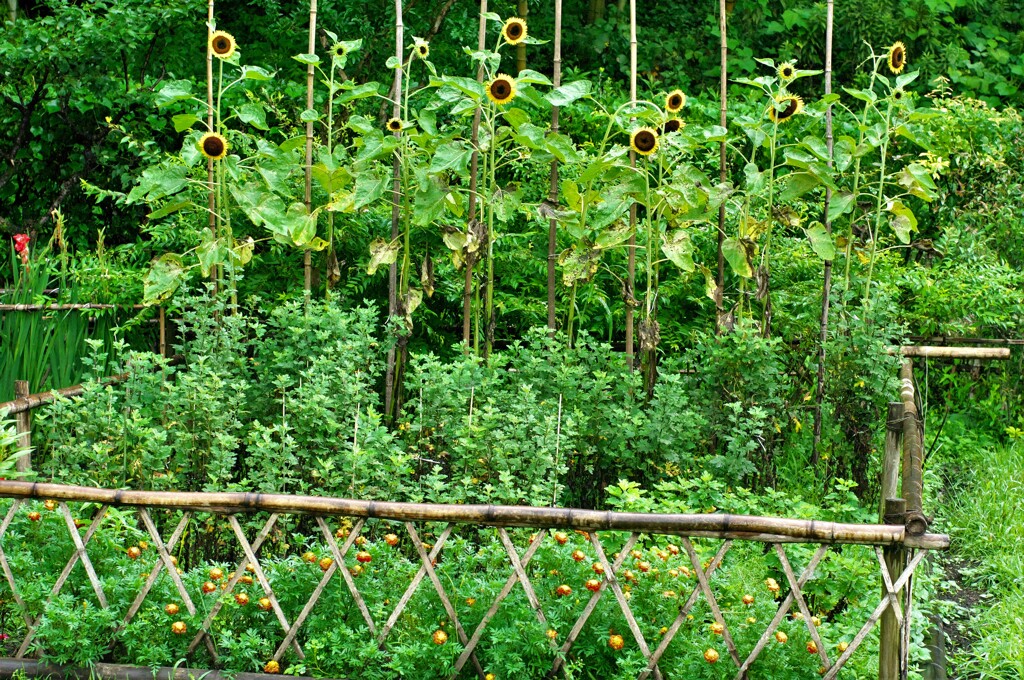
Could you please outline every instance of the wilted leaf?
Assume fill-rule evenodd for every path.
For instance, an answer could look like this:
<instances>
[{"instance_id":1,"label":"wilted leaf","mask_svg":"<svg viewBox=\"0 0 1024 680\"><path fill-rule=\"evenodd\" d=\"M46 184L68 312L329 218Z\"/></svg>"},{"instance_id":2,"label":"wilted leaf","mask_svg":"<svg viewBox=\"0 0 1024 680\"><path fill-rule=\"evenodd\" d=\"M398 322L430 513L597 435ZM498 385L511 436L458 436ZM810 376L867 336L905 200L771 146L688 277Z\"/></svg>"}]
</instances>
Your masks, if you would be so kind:
<instances>
[{"instance_id":1,"label":"wilted leaf","mask_svg":"<svg viewBox=\"0 0 1024 680\"><path fill-rule=\"evenodd\" d=\"M695 268L695 264L692 257L694 251L694 247L689 234L685 229L677 229L670 236L666 236L661 247L662 251L670 261L685 272L693 272Z\"/></svg>"},{"instance_id":2,"label":"wilted leaf","mask_svg":"<svg viewBox=\"0 0 1024 680\"><path fill-rule=\"evenodd\" d=\"M367 269L368 275L374 275L379 267L383 265L390 265L396 262L400 249L400 239L398 238L390 242L386 241L382 238L376 238L370 245L370 260Z\"/></svg>"},{"instance_id":3,"label":"wilted leaf","mask_svg":"<svg viewBox=\"0 0 1024 680\"><path fill-rule=\"evenodd\" d=\"M917 230L917 221L912 211L899 200L890 200L887 204L886 209L891 213L890 224L902 244L910 244L910 233Z\"/></svg>"},{"instance_id":4,"label":"wilted leaf","mask_svg":"<svg viewBox=\"0 0 1024 680\"><path fill-rule=\"evenodd\" d=\"M600 258L600 250L585 243L573 245L573 247L562 252L558 259L558 263L562 268L562 278L564 285L571 286L581 282L589 281L597 272Z\"/></svg>"},{"instance_id":5,"label":"wilted leaf","mask_svg":"<svg viewBox=\"0 0 1024 680\"><path fill-rule=\"evenodd\" d=\"M730 237L723 240L723 254L732 269L736 274L745 278L749 278L754 274L750 262L749 249L744 243L737 239Z\"/></svg>"},{"instance_id":6,"label":"wilted leaf","mask_svg":"<svg viewBox=\"0 0 1024 680\"><path fill-rule=\"evenodd\" d=\"M179 285L186 271L181 257L176 254L170 253L162 256L153 262L150 270L144 280L144 297L143 304L154 304L162 302L170 298Z\"/></svg>"}]
</instances>

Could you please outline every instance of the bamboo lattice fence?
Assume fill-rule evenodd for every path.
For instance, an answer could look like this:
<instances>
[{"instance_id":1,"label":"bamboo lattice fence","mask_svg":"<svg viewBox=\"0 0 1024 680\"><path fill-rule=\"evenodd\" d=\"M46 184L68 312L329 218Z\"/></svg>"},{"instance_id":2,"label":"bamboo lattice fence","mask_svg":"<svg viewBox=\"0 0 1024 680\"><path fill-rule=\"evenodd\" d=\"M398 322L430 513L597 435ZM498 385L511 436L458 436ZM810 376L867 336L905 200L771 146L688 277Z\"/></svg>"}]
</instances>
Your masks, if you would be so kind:
<instances>
[{"instance_id":1,"label":"bamboo lattice fence","mask_svg":"<svg viewBox=\"0 0 1024 680\"><path fill-rule=\"evenodd\" d=\"M29 611L9 562L2 540L19 512L27 512L26 504L45 499L61 515L74 547L47 600L47 606L60 594L76 564L82 564L98 604L106 609L117 605L109 601L87 547L116 506L134 512L139 526L143 527L158 555L132 604L117 606L121 629L137 615L158 578L170 578L189 614L196 614L195 600L178 574L172 554L197 512L226 516L241 555L235 571L225 584L229 596L249 569L268 601L281 630L273 658L280 661L290 650L298 660L304 658L302 627L328 587L347 590L365 625L365 634L383 648L401 624L404 608L421 587L435 591L463 648L450 677L459 677L463 671L485 677L477 652L488 624L514 589L521 587L538 622L546 623L545 610L527 568L551 529L584 531L593 558L601 565L600 587L592 593L564 641L552 642L551 672L569 675L565 664L602 597L613 597L647 663L639 678L663 677L659 663L698 601L703 599L717 623L738 679L745 677L790 611L801 612L827 678L835 678L886 611L892 611L901 629L908 630L910 611L907 583L927 552L949 546L947 536L927 534L912 537L902 525L861 525L749 516L640 514L552 508L394 503L250 493L194 493L117 490L0 480L0 497L13 499L0 528L0 567L25 624L14 659L22 659L35 649L32 638L43 615ZM804 589L833 545L871 545L885 589L879 602L844 651L830 655L813 622ZM715 591L714 573L724 566L735 541L758 541L776 556L786 576L786 594L753 649L743 649L735 644ZM448 542L458 530L478 531L482 527L495 531L507 555L510 573L502 589L473 629L464 626L436 567ZM683 582L689 597L680 592L678 614L656 644L645 637L629 599L622 569L642 537L671 537L693 577ZM305 605L298 611L283 611L258 554L283 515L311 515L333 558ZM346 562L370 521L401 524L420 566L400 597L387 620L374 619ZM203 646L215 662L219 655L210 628L223 609L215 603L192 638L189 653ZM818 544L812 558L801 568L794 567L785 546L791 543ZM271 513L251 542L238 519L257 513ZM882 550L895 547L908 551L911 557L899 571L891 571ZM703 562L692 538L721 539L714 557ZM98 509L80 530L69 504L90 504ZM423 522L444 524L432 546L421 538ZM536 530L524 548L516 546L511 526ZM351 532L335 532L338 517L353 521ZM127 521L123 509L116 521Z\"/></svg>"}]
</instances>

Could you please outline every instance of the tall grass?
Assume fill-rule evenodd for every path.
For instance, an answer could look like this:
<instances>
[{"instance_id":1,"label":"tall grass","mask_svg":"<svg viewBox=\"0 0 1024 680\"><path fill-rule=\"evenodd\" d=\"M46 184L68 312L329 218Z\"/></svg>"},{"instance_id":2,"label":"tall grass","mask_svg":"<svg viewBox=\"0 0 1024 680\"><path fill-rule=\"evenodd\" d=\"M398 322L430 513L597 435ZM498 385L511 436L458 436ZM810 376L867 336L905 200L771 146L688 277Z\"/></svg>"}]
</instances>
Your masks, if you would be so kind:
<instances>
[{"instance_id":1,"label":"tall grass","mask_svg":"<svg viewBox=\"0 0 1024 680\"><path fill-rule=\"evenodd\" d=\"M959 442L964 449L958 456L956 473L966 480L949 506L948 522L954 550L976 566L963 570L973 581L968 585L991 594L990 605L973 608L967 632L974 640L969 649L959 651L954 658L958 677L994 680L1024 678L1024 539L1024 439L1018 438L1008 445L986 444L970 440Z\"/></svg>"}]
</instances>

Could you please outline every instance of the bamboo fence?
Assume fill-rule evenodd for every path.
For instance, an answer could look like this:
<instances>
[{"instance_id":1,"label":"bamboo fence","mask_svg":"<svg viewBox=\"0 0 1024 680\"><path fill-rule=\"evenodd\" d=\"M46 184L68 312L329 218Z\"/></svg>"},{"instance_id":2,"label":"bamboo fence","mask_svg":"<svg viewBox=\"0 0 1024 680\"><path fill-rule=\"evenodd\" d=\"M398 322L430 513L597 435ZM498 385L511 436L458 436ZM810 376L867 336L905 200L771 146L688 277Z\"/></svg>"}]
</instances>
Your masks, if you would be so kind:
<instances>
[{"instance_id":1,"label":"bamboo fence","mask_svg":"<svg viewBox=\"0 0 1024 680\"><path fill-rule=\"evenodd\" d=\"M937 535L912 536L900 525L862 525L719 514L689 515L622 513L556 508L374 502L348 499L249 493L194 493L117 490L17 481L0 481L0 498L14 499L0 527L0 563L12 595L26 623L15 659L22 659L29 651L41 618L30 615L2 546L3 536L24 502L47 499L62 515L75 547L46 605L61 593L73 568L81 562L101 608L112 607L86 549L111 507L134 508L158 555L145 583L117 628L122 630L135 617L162 571L173 580L186 609L193 615L197 610L170 556L197 511L226 515L242 555L233 576L229 576L222 599L229 595L249 568L263 591L283 633L272 659L279 662L289 650L303 660L301 628L336 574L340 574L372 638L382 647L403 620L402 613L423 582L431 583L463 648L449 678L457 678L468 663L480 678L486 677L477 653L486 627L518 583L539 623L547 625L547 615L526 568L549 533L534 532L524 552L516 547L506 527L586 530L585 539L602 568L600 581L562 644L551 639L552 673L570 676L565 664L603 595L611 592L646 662L637 678L663 678L659 662L698 601L703 598L719 626L738 679L746 678L776 630L794 607L802 614L826 678L834 678L886 612L893 612L901 641L908 640L910 606L899 597L927 551L948 547L948 537ZM803 590L833 544L871 545L885 587L880 601L849 644L836 658L831 658L815 626ZM730 633L711 580L736 540L766 542L765 553L773 552L785 574L788 591L754 648L741 653ZM690 592L670 627L666 627L656 646L649 645L618 574L643 535L673 536L696 579L685 581ZM464 627L435 566L452 532L468 525L475 534L481 526L495 528L508 556L511 574L473 631ZM421 565L385 623L374 619L344 560L370 519L402 523ZM284 612L260 561L258 551L273 531L280 515L313 515L333 558L300 613ZM219 656L210 629L222 608L215 605L207 614L189 646L189 654L204 644L215 663ZM793 542L819 544L813 556L801 570L793 567L784 545ZM86 503L100 506L83 536L79 532L68 503ZM272 513L252 543L239 523L238 514ZM166 543L151 513L169 510L181 514ZM722 540L713 558L703 562L690 539L705 537ZM341 546L326 519L338 517L356 520ZM433 545L424 544L415 523L445 523ZM887 561L882 548L904 550L912 557L896 571ZM610 540L618 546L622 532L629 535L611 560L605 551ZM136 680L135 670L113 667L127 680ZM17 660L6 660L0 670L17 667ZM127 519L123 510L117 524Z\"/></svg>"}]
</instances>

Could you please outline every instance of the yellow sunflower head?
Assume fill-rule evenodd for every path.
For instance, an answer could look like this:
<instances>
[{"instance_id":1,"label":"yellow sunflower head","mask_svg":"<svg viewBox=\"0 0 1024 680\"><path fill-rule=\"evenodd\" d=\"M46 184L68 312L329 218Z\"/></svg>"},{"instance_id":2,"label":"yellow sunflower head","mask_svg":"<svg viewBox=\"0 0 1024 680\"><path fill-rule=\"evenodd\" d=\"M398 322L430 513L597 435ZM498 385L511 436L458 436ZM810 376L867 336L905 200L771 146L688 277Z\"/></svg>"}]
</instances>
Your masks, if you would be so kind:
<instances>
[{"instance_id":1,"label":"yellow sunflower head","mask_svg":"<svg viewBox=\"0 0 1024 680\"><path fill-rule=\"evenodd\" d=\"M523 42L527 37L527 25L524 19L516 17L511 17L505 21L502 29L501 34L506 43L510 45L517 45Z\"/></svg>"},{"instance_id":2,"label":"yellow sunflower head","mask_svg":"<svg viewBox=\"0 0 1024 680\"><path fill-rule=\"evenodd\" d=\"M236 42L232 35L224 31L217 30L210 34L209 43L209 48L214 56L223 60L228 60L236 53L237 46Z\"/></svg>"},{"instance_id":3,"label":"yellow sunflower head","mask_svg":"<svg viewBox=\"0 0 1024 680\"><path fill-rule=\"evenodd\" d=\"M793 80L796 75L796 69L793 63L788 62L781 64L777 67L777 74L780 79L787 82Z\"/></svg>"},{"instance_id":4,"label":"yellow sunflower head","mask_svg":"<svg viewBox=\"0 0 1024 680\"><path fill-rule=\"evenodd\" d=\"M906 47L902 42L897 41L889 48L888 55L888 66L891 72L895 74L901 73L905 68L907 61Z\"/></svg>"},{"instance_id":5,"label":"yellow sunflower head","mask_svg":"<svg viewBox=\"0 0 1024 680\"><path fill-rule=\"evenodd\" d=\"M422 60L428 59L430 51L428 42L421 39L416 39L413 50L415 55Z\"/></svg>"},{"instance_id":6,"label":"yellow sunflower head","mask_svg":"<svg viewBox=\"0 0 1024 680\"><path fill-rule=\"evenodd\" d=\"M776 123L783 123L802 111L804 104L801 96L790 94L783 94L775 98L773 105L769 109L769 117Z\"/></svg>"},{"instance_id":7,"label":"yellow sunflower head","mask_svg":"<svg viewBox=\"0 0 1024 680\"><path fill-rule=\"evenodd\" d=\"M659 145L658 133L654 129L647 127L640 127L633 131L630 137L630 146L632 150L641 155L648 156L654 153L657 149Z\"/></svg>"},{"instance_id":8,"label":"yellow sunflower head","mask_svg":"<svg viewBox=\"0 0 1024 680\"><path fill-rule=\"evenodd\" d=\"M685 124L680 118L671 118L666 120L663 126L663 134L667 134L676 132L683 128Z\"/></svg>"},{"instance_id":9,"label":"yellow sunflower head","mask_svg":"<svg viewBox=\"0 0 1024 680\"><path fill-rule=\"evenodd\" d=\"M516 91L516 84L513 78L505 74L499 74L487 84L486 93L488 98L496 104L501 105L507 104L515 97Z\"/></svg>"},{"instance_id":10,"label":"yellow sunflower head","mask_svg":"<svg viewBox=\"0 0 1024 680\"><path fill-rule=\"evenodd\" d=\"M670 113L677 113L686 105L686 96L681 90L677 89L669 93L666 98L665 105L666 110Z\"/></svg>"},{"instance_id":11,"label":"yellow sunflower head","mask_svg":"<svg viewBox=\"0 0 1024 680\"><path fill-rule=\"evenodd\" d=\"M201 153L209 159L214 160L222 160L227 154L228 145L227 141L221 134L214 132L208 132L201 137L198 145Z\"/></svg>"},{"instance_id":12,"label":"yellow sunflower head","mask_svg":"<svg viewBox=\"0 0 1024 680\"><path fill-rule=\"evenodd\" d=\"M395 133L395 132L399 132L403 129L403 124L401 118L393 117L387 121L386 126L388 131Z\"/></svg>"}]
</instances>

